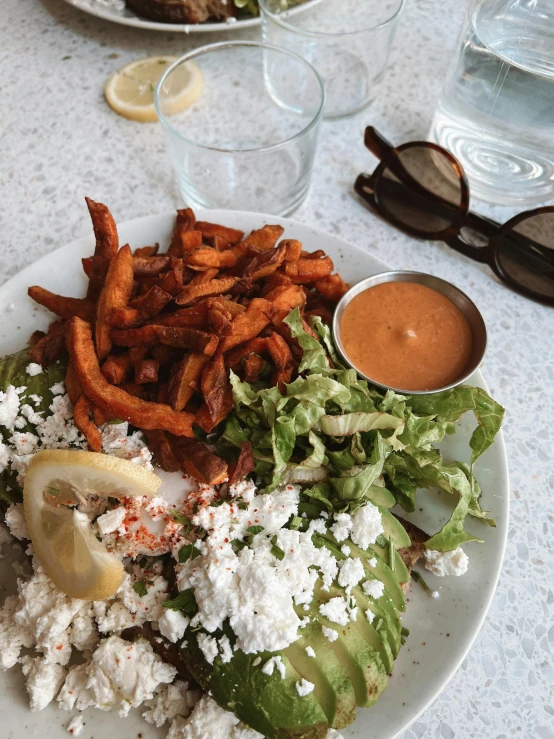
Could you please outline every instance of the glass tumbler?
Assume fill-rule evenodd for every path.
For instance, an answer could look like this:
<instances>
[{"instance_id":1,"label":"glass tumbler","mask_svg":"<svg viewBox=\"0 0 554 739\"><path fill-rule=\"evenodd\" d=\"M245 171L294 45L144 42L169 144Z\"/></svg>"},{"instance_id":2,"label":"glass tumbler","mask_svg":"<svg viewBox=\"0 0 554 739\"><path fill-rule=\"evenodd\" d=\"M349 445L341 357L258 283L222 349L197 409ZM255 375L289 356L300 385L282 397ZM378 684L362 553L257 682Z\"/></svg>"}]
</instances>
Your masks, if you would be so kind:
<instances>
[{"instance_id":1,"label":"glass tumbler","mask_svg":"<svg viewBox=\"0 0 554 739\"><path fill-rule=\"evenodd\" d=\"M217 208L256 211L276 215L287 215L296 209L306 196L309 188L320 123L325 103L325 93L322 80L311 65L293 52L255 42L234 41L214 44L197 49L178 60L162 75L155 92L155 105L165 136L167 147L186 204L198 208ZM183 76L182 66L193 63L200 69L203 81L201 93L195 102L185 110L174 114L171 102L177 80Z\"/></svg>"},{"instance_id":2,"label":"glass tumbler","mask_svg":"<svg viewBox=\"0 0 554 739\"><path fill-rule=\"evenodd\" d=\"M325 118L339 118L361 111L375 99L386 70L391 46L399 18L404 5L404 0L322 0L304 8L293 0L259 0L262 22L262 32L264 42L293 50L310 62L324 79L327 96Z\"/></svg>"},{"instance_id":3,"label":"glass tumbler","mask_svg":"<svg viewBox=\"0 0 554 739\"><path fill-rule=\"evenodd\" d=\"M554 195L554 0L472 0L466 18L431 127L430 138L452 152L463 165L474 197L497 204L524 207L542 202Z\"/></svg>"}]
</instances>

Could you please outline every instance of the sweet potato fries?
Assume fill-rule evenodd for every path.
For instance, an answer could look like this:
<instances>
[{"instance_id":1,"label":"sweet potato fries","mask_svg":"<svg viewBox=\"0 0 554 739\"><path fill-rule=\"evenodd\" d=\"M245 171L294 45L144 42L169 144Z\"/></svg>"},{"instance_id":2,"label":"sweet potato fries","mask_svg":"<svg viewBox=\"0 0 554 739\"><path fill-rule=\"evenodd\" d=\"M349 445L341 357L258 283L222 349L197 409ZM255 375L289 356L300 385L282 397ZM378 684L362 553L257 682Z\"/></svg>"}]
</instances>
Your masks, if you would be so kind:
<instances>
[{"instance_id":1,"label":"sweet potato fries","mask_svg":"<svg viewBox=\"0 0 554 739\"><path fill-rule=\"evenodd\" d=\"M228 370L255 384L262 374L281 388L293 379L303 352L282 320L297 306L305 318L315 313L330 322L335 305L349 287L334 273L332 260L321 251L307 253L297 240L280 240L284 228L269 224L247 235L238 230L197 220L192 209L179 210L168 253L159 255L159 246L141 246L133 253L127 244L120 248L115 222L106 206L87 199L96 239L95 255L82 261L89 283L86 299L61 297L34 285L28 295L59 317L45 334L33 334L32 360L46 366L65 351L69 352L67 387L75 406L75 420L93 451L101 451L101 437L97 425L115 419L127 420L145 433L159 465L168 470L184 469L201 482L216 484L231 476L234 481L253 469L251 449L244 449L230 468L195 436L211 432L229 413L233 404Z\"/></svg>"}]
</instances>

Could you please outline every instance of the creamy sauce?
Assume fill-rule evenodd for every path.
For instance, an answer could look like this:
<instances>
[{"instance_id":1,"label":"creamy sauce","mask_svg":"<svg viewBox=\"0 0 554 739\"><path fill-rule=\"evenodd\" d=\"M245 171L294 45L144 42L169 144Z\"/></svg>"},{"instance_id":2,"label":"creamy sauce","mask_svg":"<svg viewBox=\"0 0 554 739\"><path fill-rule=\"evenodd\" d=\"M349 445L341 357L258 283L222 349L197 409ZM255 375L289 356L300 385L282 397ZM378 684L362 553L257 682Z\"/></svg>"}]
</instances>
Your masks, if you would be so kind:
<instances>
[{"instance_id":1,"label":"creamy sauce","mask_svg":"<svg viewBox=\"0 0 554 739\"><path fill-rule=\"evenodd\" d=\"M397 281L379 284L362 292L347 305L340 322L340 335L345 355L355 368L381 384L406 390L434 390L449 384L460 377L470 361L472 350L472 333L467 320L453 302L438 292L418 283Z\"/></svg>"}]
</instances>

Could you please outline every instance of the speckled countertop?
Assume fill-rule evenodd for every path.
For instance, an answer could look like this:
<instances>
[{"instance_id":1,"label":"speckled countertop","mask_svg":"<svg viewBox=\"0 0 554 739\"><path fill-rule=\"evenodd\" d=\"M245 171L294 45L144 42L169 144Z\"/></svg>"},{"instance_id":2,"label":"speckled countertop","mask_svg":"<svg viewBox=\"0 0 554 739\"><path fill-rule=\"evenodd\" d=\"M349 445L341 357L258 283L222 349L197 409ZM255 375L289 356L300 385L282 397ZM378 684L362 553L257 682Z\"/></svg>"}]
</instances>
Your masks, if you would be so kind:
<instances>
[{"instance_id":1,"label":"speckled countertop","mask_svg":"<svg viewBox=\"0 0 554 739\"><path fill-rule=\"evenodd\" d=\"M344 121L324 124L309 199L293 217L338 235L365 248L395 267L428 271L455 282L475 299L488 325L491 342L483 369L493 394L508 409L505 430L511 473L511 523L505 565L489 616L467 659L439 699L405 732L403 739L427 737L497 739L554 739L554 464L554 312L517 296L500 285L487 269L442 246L415 241L387 227L363 208L351 192L356 173L375 164L361 143L364 126L372 122L396 143L425 137L464 10L463 0L408 0L384 89L374 108ZM170 211L180 203L157 124L136 124L115 116L103 101L102 86L110 73L134 58L159 53L177 54L217 38L133 30L90 17L60 0L3 0L0 16L0 282L4 281L28 264L90 229L83 201L84 194L108 204L119 222L148 214ZM255 39L257 30L242 34Z\"/></svg>"}]
</instances>

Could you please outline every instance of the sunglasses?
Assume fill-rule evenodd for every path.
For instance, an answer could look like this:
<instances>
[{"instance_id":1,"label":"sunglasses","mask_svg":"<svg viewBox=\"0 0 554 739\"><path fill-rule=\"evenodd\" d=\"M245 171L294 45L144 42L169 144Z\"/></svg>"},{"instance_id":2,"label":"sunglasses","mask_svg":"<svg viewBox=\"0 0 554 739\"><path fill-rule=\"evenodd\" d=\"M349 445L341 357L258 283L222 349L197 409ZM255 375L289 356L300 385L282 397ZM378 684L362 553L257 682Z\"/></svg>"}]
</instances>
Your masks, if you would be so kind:
<instances>
[{"instance_id":1,"label":"sunglasses","mask_svg":"<svg viewBox=\"0 0 554 739\"><path fill-rule=\"evenodd\" d=\"M469 186L463 168L454 156L445 149L432 143L418 141L394 147L371 126L365 130L365 146L381 161L372 175L362 174L356 179L355 190L374 212L408 234L430 240L442 240L457 251L476 261L488 264L502 282L520 294L549 306L554 306L554 206L543 207L521 213L501 225L489 219L469 212Z\"/></svg>"}]
</instances>

